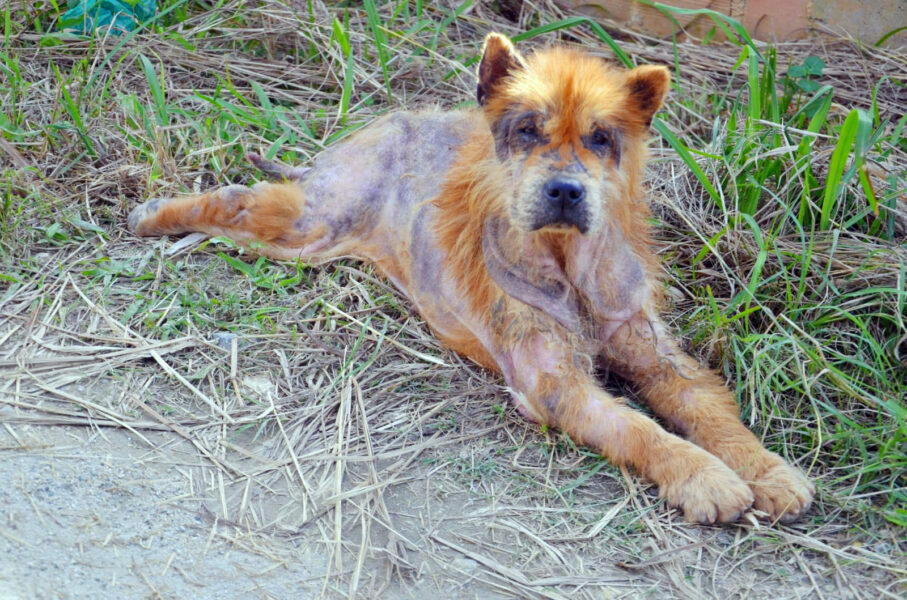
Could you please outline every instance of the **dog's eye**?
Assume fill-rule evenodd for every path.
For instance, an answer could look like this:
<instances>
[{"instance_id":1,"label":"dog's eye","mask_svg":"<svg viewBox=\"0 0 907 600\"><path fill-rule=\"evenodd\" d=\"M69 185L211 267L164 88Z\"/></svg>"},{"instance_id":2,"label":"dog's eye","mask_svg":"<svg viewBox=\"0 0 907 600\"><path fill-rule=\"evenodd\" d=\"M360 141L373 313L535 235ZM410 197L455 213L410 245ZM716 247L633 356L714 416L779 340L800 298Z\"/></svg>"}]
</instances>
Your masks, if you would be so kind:
<instances>
[{"instance_id":1,"label":"dog's eye","mask_svg":"<svg viewBox=\"0 0 907 600\"><path fill-rule=\"evenodd\" d=\"M607 130L601 129L597 129L588 137L588 143L591 150L599 151L608 149L613 146L613 139L611 134Z\"/></svg>"},{"instance_id":2,"label":"dog's eye","mask_svg":"<svg viewBox=\"0 0 907 600\"><path fill-rule=\"evenodd\" d=\"M535 123L531 121L524 121L518 126L516 132L524 141L532 142L538 139L539 133Z\"/></svg>"}]
</instances>

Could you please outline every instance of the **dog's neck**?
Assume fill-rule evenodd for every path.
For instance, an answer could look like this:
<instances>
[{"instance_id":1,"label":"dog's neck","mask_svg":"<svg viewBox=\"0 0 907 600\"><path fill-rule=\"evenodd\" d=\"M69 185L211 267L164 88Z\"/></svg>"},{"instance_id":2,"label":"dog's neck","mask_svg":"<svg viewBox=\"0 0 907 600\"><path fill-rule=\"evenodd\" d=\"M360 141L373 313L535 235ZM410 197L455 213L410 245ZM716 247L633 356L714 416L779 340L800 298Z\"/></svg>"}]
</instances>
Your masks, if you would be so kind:
<instances>
[{"instance_id":1,"label":"dog's neck","mask_svg":"<svg viewBox=\"0 0 907 600\"><path fill-rule=\"evenodd\" d=\"M570 331L579 331L583 325L580 297L574 285L566 278L565 259L562 246L564 240L552 239L543 234L521 234L513 230L504 218L491 215L484 224L482 239L483 258L488 274L506 293L548 314Z\"/></svg>"},{"instance_id":2,"label":"dog's neck","mask_svg":"<svg viewBox=\"0 0 907 600\"><path fill-rule=\"evenodd\" d=\"M606 340L617 324L624 322L641 309L652 291L647 287L645 267L619 228L611 226L593 236L585 236L575 232L538 232L526 234L514 230L503 218L492 216L485 221L482 240L483 259L488 273L501 289L509 295L549 315L569 331L583 333L594 327L601 329L594 337Z\"/></svg>"}]
</instances>

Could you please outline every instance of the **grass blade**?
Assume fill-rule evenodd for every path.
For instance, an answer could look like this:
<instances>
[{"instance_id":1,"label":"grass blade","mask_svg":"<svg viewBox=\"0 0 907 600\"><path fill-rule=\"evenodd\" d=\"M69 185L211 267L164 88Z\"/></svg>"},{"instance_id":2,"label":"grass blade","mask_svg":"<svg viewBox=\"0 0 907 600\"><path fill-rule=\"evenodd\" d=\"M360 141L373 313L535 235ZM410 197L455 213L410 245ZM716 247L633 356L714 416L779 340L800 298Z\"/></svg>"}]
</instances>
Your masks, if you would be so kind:
<instances>
[{"instance_id":1,"label":"grass blade","mask_svg":"<svg viewBox=\"0 0 907 600\"><path fill-rule=\"evenodd\" d=\"M545 34L563 29L567 29L584 25L588 25L595 35L605 43L612 51L625 67L630 68L634 67L635 63L617 43L610 34L607 33L602 26L590 18L581 16L575 16L534 28L512 37L514 42L533 38Z\"/></svg>"},{"instance_id":2,"label":"grass blade","mask_svg":"<svg viewBox=\"0 0 907 600\"><path fill-rule=\"evenodd\" d=\"M666 124L657 117L653 121L653 126L662 136L680 157L707 191L712 200L724 211L725 207L724 199L695 160L689 150L668 128Z\"/></svg>"},{"instance_id":3,"label":"grass blade","mask_svg":"<svg viewBox=\"0 0 907 600\"><path fill-rule=\"evenodd\" d=\"M388 61L386 42L382 26L374 0L364 0L364 4L366 9L368 22L373 38L380 64L389 101L393 102L393 95L389 80Z\"/></svg>"},{"instance_id":4,"label":"grass blade","mask_svg":"<svg viewBox=\"0 0 907 600\"><path fill-rule=\"evenodd\" d=\"M820 223L820 227L824 229L828 227L830 220L830 215L841 192L841 186L861 168L864 154L867 148L867 143L871 133L871 116L859 109L853 109L848 115L839 133L839 138L831 158L824 193ZM853 166L846 176L844 172L846 164L851 154L851 147L854 147L853 158ZM875 196L873 193L870 201L871 205L875 205Z\"/></svg>"},{"instance_id":5,"label":"grass blade","mask_svg":"<svg viewBox=\"0 0 907 600\"><path fill-rule=\"evenodd\" d=\"M165 101L162 82L163 78L163 69L159 80L157 74L148 58L144 55L139 55L140 62L151 92L155 105L159 125L163 126L167 124L168 120L168 108Z\"/></svg>"},{"instance_id":6,"label":"grass blade","mask_svg":"<svg viewBox=\"0 0 907 600\"><path fill-rule=\"evenodd\" d=\"M842 176L856 133L858 114L855 108L848 116L839 134L839 139L832 156L826 181L820 221L820 227L824 229L828 228L831 213L838 195L838 189Z\"/></svg>"},{"instance_id":7,"label":"grass blade","mask_svg":"<svg viewBox=\"0 0 907 600\"><path fill-rule=\"evenodd\" d=\"M340 47L342 53L346 58L346 63L340 104L338 108L339 112L339 116L342 124L346 125L349 106L351 98L352 90L354 67L354 60L351 46L348 35L339 21L335 18L333 22L333 37L337 42Z\"/></svg>"},{"instance_id":8,"label":"grass blade","mask_svg":"<svg viewBox=\"0 0 907 600\"><path fill-rule=\"evenodd\" d=\"M98 156L91 139L88 135L84 125L82 119L78 104L73 99L68 88L68 84L63 77L56 65L53 65L53 69L60 87L62 98L61 103L66 110L72 120L74 129L75 129L89 154L94 157Z\"/></svg>"},{"instance_id":9,"label":"grass blade","mask_svg":"<svg viewBox=\"0 0 907 600\"><path fill-rule=\"evenodd\" d=\"M892 30L884 34L875 44L876 47L883 45L887 40L901 32L907 31L907 25L905 25Z\"/></svg>"}]
</instances>

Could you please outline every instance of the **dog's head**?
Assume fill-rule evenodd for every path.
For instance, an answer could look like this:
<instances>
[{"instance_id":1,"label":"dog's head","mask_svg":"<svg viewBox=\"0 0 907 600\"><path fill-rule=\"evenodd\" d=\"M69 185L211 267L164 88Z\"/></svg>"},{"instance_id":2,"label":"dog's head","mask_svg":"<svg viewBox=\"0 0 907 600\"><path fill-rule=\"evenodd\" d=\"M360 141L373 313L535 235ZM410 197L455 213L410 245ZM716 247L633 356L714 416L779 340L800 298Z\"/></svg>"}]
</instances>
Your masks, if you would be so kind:
<instances>
[{"instance_id":1,"label":"dog's head","mask_svg":"<svg viewBox=\"0 0 907 600\"><path fill-rule=\"evenodd\" d=\"M662 66L643 66L628 71L615 68L600 58L582 52L561 48L543 50L523 58L506 37L494 33L487 36L478 70L477 100L484 110L493 135L496 154L512 178L514 196L509 199L509 218L513 226L525 232L562 229L590 235L600 231L608 220L609 206L623 198L636 197L645 151L645 140L653 115L660 107L669 87L669 71Z\"/></svg>"}]
</instances>

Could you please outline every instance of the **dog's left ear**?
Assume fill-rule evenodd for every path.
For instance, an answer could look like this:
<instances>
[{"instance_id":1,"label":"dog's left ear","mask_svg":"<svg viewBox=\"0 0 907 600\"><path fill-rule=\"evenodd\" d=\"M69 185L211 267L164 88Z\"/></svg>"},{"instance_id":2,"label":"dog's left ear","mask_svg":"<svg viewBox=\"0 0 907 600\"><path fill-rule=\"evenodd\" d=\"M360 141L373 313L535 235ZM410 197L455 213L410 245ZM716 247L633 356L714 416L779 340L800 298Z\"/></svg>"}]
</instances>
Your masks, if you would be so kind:
<instances>
[{"instance_id":1,"label":"dog's left ear","mask_svg":"<svg viewBox=\"0 0 907 600\"><path fill-rule=\"evenodd\" d=\"M647 126L651 125L652 119L655 113L661 106L670 86L670 73L666 67L657 65L643 65L627 72L627 87L629 91L629 101L633 107L639 114Z\"/></svg>"},{"instance_id":2,"label":"dog's left ear","mask_svg":"<svg viewBox=\"0 0 907 600\"><path fill-rule=\"evenodd\" d=\"M518 70L525 68L525 62L512 43L506 36L496 33L491 33L486 36L483 48L483 54L478 69L477 100L480 106L485 105L496 87L501 84L506 77Z\"/></svg>"}]
</instances>

